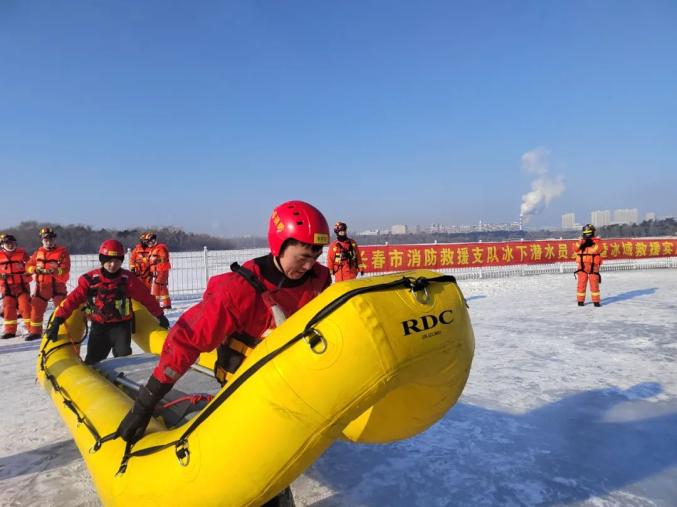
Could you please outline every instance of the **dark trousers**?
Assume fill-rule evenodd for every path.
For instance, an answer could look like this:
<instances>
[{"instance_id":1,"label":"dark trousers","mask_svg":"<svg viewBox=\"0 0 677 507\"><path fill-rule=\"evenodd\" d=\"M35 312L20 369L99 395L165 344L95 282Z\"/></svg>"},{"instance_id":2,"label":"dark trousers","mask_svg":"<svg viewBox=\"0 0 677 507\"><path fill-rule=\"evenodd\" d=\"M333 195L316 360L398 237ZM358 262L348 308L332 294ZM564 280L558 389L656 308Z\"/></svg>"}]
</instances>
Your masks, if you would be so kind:
<instances>
[{"instance_id":1,"label":"dark trousers","mask_svg":"<svg viewBox=\"0 0 677 507\"><path fill-rule=\"evenodd\" d=\"M106 359L112 349L114 357L126 356L131 355L131 321L122 321L124 322L108 323L103 324L91 322L90 325L89 337L85 364L93 364Z\"/></svg>"}]
</instances>

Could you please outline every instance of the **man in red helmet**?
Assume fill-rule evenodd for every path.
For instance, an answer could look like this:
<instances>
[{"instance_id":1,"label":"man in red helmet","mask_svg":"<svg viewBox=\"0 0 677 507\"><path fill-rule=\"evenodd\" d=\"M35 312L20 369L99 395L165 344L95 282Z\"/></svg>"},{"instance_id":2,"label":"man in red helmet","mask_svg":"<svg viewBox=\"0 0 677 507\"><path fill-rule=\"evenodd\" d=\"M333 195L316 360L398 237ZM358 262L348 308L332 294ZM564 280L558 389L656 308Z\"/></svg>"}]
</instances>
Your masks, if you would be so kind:
<instances>
[{"instance_id":1,"label":"man in red helmet","mask_svg":"<svg viewBox=\"0 0 677 507\"><path fill-rule=\"evenodd\" d=\"M577 278L577 302L578 306L584 306L587 286L589 283L591 294L591 298L595 307L601 307L600 288L601 279L600 270L602 259L601 255L602 249L600 238L596 237L596 228L591 224L587 224L582 228L581 238L576 249L576 254L578 258L578 268L575 274Z\"/></svg>"},{"instance_id":2,"label":"man in red helmet","mask_svg":"<svg viewBox=\"0 0 677 507\"><path fill-rule=\"evenodd\" d=\"M34 275L35 287L31 302L30 334L25 339L26 341L37 340L41 338L44 314L49 301L52 300L56 308L67 295L66 283L70 276L70 258L69 253L65 247L55 245L56 233L51 227L44 227L39 231L42 244L32 255L27 265L27 273Z\"/></svg>"},{"instance_id":3,"label":"man in red helmet","mask_svg":"<svg viewBox=\"0 0 677 507\"><path fill-rule=\"evenodd\" d=\"M155 406L197 359L200 353L218 349L218 358L214 367L215 375L222 385L233 375L249 352L274 328L315 297L332 282L328 269L316 262L329 240L329 230L325 217L314 206L302 201L289 201L275 208L269 220L268 235L270 254L247 261L241 266L233 264L230 272L210 278L201 302L189 309L181 316L168 334L158 364L146 385L140 389L136 402L119 426L118 433L125 441L134 442L143 436Z\"/></svg>"},{"instance_id":4,"label":"man in red helmet","mask_svg":"<svg viewBox=\"0 0 677 507\"><path fill-rule=\"evenodd\" d=\"M57 340L59 327L77 308L84 304L85 313L91 323L85 364L94 364L106 358L112 349L114 357L131 355L131 341L132 299L139 301L158 319L160 325L165 328L169 328L169 323L158 303L140 279L131 272L121 268L124 257L124 247L119 241L110 239L103 242L99 249L99 257L102 267L88 272L80 277L77 286L56 310L47 332L48 339Z\"/></svg>"},{"instance_id":5,"label":"man in red helmet","mask_svg":"<svg viewBox=\"0 0 677 507\"><path fill-rule=\"evenodd\" d=\"M3 303L3 317L4 329L1 339L8 339L16 336L18 323L17 316L17 309L23 318L24 324L28 330L30 323L30 299L29 278L25 273L26 264L29 258L24 249L17 247L17 239L12 234L3 234L0 240L0 297Z\"/></svg>"},{"instance_id":6,"label":"man in red helmet","mask_svg":"<svg viewBox=\"0 0 677 507\"><path fill-rule=\"evenodd\" d=\"M150 268L150 248L149 243L154 235L152 232L144 232L139 237L139 242L132 251L130 257L130 270L141 279L150 290L152 286L153 278Z\"/></svg>"},{"instance_id":7,"label":"man in red helmet","mask_svg":"<svg viewBox=\"0 0 677 507\"><path fill-rule=\"evenodd\" d=\"M329 247L327 255L327 266L334 276L336 281L351 280L356 278L358 274L363 275L365 266L362 261L359 249L356 242L347 236L347 225L342 222L336 222L334 229L337 239Z\"/></svg>"}]
</instances>

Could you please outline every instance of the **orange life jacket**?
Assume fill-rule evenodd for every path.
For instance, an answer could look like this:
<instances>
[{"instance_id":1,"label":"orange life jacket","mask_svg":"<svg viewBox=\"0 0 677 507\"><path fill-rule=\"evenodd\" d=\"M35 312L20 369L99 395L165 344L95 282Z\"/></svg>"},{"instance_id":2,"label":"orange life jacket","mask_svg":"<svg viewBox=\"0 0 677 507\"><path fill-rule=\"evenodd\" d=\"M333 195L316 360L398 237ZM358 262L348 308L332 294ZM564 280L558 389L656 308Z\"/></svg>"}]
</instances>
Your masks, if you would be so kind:
<instances>
[{"instance_id":1,"label":"orange life jacket","mask_svg":"<svg viewBox=\"0 0 677 507\"><path fill-rule=\"evenodd\" d=\"M13 251L8 251L4 249L0 249L0 283L10 285L27 284L29 280L25 274L26 268L26 264L29 258L26 252L21 248L17 248Z\"/></svg>"},{"instance_id":2,"label":"orange life jacket","mask_svg":"<svg viewBox=\"0 0 677 507\"><path fill-rule=\"evenodd\" d=\"M157 244L151 248L149 253L150 271L154 273L158 272L169 271L171 267L169 259L169 252L167 246L164 244Z\"/></svg>"},{"instance_id":3,"label":"orange life jacket","mask_svg":"<svg viewBox=\"0 0 677 507\"><path fill-rule=\"evenodd\" d=\"M134 273L143 278L148 276L150 268L150 255L151 249L146 247L139 243L133 249L130 256L130 268Z\"/></svg>"},{"instance_id":4,"label":"orange life jacket","mask_svg":"<svg viewBox=\"0 0 677 507\"><path fill-rule=\"evenodd\" d=\"M595 273L599 273L599 270L602 263L600 239L595 237L591 239L591 243L586 245L584 241L580 241L576 254L578 257L578 268L576 272Z\"/></svg>"},{"instance_id":5,"label":"orange life jacket","mask_svg":"<svg viewBox=\"0 0 677 507\"><path fill-rule=\"evenodd\" d=\"M36 282L39 284L55 282L64 283L68 282L70 271L70 255L65 247L56 246L50 250L43 247L38 248L29 261L27 272L31 274L35 273L36 277Z\"/></svg>"}]
</instances>

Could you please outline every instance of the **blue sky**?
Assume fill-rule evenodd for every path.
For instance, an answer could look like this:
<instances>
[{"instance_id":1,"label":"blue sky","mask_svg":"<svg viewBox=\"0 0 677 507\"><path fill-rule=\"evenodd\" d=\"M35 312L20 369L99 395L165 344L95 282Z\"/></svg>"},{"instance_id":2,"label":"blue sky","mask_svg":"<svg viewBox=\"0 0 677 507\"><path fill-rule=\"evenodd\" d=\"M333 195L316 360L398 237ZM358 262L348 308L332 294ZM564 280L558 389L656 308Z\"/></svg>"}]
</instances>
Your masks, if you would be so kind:
<instances>
[{"instance_id":1,"label":"blue sky","mask_svg":"<svg viewBox=\"0 0 677 507\"><path fill-rule=\"evenodd\" d=\"M322 209L331 223L341 219L357 230L399 223L418 225L514 221L523 198L538 175L525 169L522 158L529 153L547 154L539 174L561 182L564 189L530 223L559 224L562 212L575 211L580 222L588 221L590 210L635 207L662 215L677 215L677 3L670 1L482 1L478 2L314 1L34 1L4 0L0 4L0 164L4 188L0 228L30 219L108 227L171 225L219 235L264 234L271 207L287 199L306 199Z\"/></svg>"}]
</instances>

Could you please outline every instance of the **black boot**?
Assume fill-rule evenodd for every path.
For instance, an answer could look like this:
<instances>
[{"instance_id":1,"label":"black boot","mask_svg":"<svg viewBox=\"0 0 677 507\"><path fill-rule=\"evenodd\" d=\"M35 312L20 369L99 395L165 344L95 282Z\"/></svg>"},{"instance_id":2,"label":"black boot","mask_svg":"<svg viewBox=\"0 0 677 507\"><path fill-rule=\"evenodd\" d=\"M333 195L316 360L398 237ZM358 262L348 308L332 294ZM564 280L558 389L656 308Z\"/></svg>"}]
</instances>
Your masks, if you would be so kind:
<instances>
[{"instance_id":1,"label":"black boot","mask_svg":"<svg viewBox=\"0 0 677 507\"><path fill-rule=\"evenodd\" d=\"M41 339L41 334L29 334L29 335L25 337L25 341L32 341Z\"/></svg>"},{"instance_id":2,"label":"black boot","mask_svg":"<svg viewBox=\"0 0 677 507\"><path fill-rule=\"evenodd\" d=\"M584 302L580 302L579 300L578 305L578 306L582 306L580 307L584 306Z\"/></svg>"},{"instance_id":3,"label":"black boot","mask_svg":"<svg viewBox=\"0 0 677 507\"><path fill-rule=\"evenodd\" d=\"M1 338L3 339L7 339L16 337L16 333L4 333Z\"/></svg>"},{"instance_id":4,"label":"black boot","mask_svg":"<svg viewBox=\"0 0 677 507\"><path fill-rule=\"evenodd\" d=\"M599 302L595 302L593 303L595 307L601 307L601 303Z\"/></svg>"}]
</instances>

